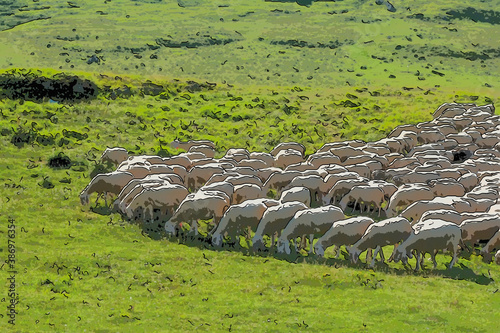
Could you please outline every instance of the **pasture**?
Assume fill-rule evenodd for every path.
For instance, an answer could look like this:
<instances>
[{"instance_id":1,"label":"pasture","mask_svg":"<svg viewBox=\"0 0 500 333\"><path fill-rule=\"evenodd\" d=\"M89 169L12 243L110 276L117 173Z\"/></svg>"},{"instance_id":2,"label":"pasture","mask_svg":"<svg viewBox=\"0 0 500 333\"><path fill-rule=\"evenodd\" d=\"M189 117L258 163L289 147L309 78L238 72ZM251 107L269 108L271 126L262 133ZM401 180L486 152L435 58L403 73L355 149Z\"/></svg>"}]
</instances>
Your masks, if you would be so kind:
<instances>
[{"instance_id":1,"label":"pasture","mask_svg":"<svg viewBox=\"0 0 500 333\"><path fill-rule=\"evenodd\" d=\"M110 171L97 160L106 147L122 146L132 153L170 156L180 153L168 146L172 140L208 139L217 143L217 158L233 147L267 152L280 142L300 141L309 155L328 142L355 139L374 141L386 136L395 126L431 120L433 111L444 102L498 103L499 51L498 39L500 19L494 1L466 1L452 9L446 0L425 4L415 1L393 1L398 11L390 12L373 1L315 1L310 7L279 1L129 1L123 0L97 1L9 0L0 7L0 232L2 261L8 260L9 225L15 225L15 291L18 297L14 327L8 321L9 263L1 265L3 283L0 328L16 331L226 331L285 332L302 330L386 332L390 331L495 332L500 304L500 265L483 263L477 253L463 253L453 269L445 269L452 257L440 253L436 270L427 262L423 271L416 273L399 263L379 264L370 270L364 262L352 266L346 258L334 259L330 248L325 259L308 256L306 250L294 257L251 253L242 237L240 247L217 250L207 245L148 238L139 225L129 223L100 204L82 207L77 196L96 172ZM84 100L65 99L49 88L39 89L42 95L30 95L25 88L37 82L66 82L63 73L91 82L97 89ZM387 258L393 248L384 247Z\"/></svg>"}]
</instances>

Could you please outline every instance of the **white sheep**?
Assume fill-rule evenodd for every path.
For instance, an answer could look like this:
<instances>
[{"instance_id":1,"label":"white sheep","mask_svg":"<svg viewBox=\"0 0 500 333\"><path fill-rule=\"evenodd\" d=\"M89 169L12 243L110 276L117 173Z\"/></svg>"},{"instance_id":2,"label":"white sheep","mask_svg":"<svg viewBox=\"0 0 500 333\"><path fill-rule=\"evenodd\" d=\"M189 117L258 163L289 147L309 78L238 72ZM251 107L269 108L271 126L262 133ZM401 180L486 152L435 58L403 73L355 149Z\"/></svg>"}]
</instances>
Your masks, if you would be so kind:
<instances>
[{"instance_id":1,"label":"white sheep","mask_svg":"<svg viewBox=\"0 0 500 333\"><path fill-rule=\"evenodd\" d=\"M359 259L360 253L368 249L375 249L372 259L371 266L374 266L377 254L379 252L383 263L385 260L381 247L388 245L396 244L405 239L411 234L412 229L409 221L403 217L394 217L378 222L372 223L367 229L363 235L356 243L349 247L347 247L350 257L351 262L355 264Z\"/></svg>"},{"instance_id":2,"label":"white sheep","mask_svg":"<svg viewBox=\"0 0 500 333\"><path fill-rule=\"evenodd\" d=\"M487 263L491 263L492 256L491 252L495 250L500 250L500 230L498 230L481 250L480 253L482 257L483 255L483 261Z\"/></svg>"},{"instance_id":3,"label":"white sheep","mask_svg":"<svg viewBox=\"0 0 500 333\"><path fill-rule=\"evenodd\" d=\"M289 149L295 150L299 152L303 156L305 152L305 148L302 144L294 142L282 142L284 143L280 143L271 150L270 154L274 156L276 158L278 154L282 151Z\"/></svg>"},{"instance_id":4,"label":"white sheep","mask_svg":"<svg viewBox=\"0 0 500 333\"><path fill-rule=\"evenodd\" d=\"M323 198L323 204L326 205L331 204L335 204L337 200L345 196L353 187L361 185L368 185L369 181L367 178L359 178L357 179L342 179L335 182L335 183L328 192Z\"/></svg>"},{"instance_id":5,"label":"white sheep","mask_svg":"<svg viewBox=\"0 0 500 333\"><path fill-rule=\"evenodd\" d=\"M296 212L309 208L304 203L296 201L292 201L288 202L282 202L278 205L267 208L258 224L255 234L252 240L252 246L254 251L261 251L265 249L263 237L265 235L270 235L272 239L271 244L272 248L275 244L275 236L280 237L282 229L284 229L288 223L294 216Z\"/></svg>"},{"instance_id":6,"label":"white sheep","mask_svg":"<svg viewBox=\"0 0 500 333\"><path fill-rule=\"evenodd\" d=\"M175 184L168 184L166 185L145 187L140 193L135 196L125 210L127 217L131 219L135 211L140 207L142 207L144 212L144 217L148 216L153 221L153 213L154 209L160 209L160 217L169 218L184 199L186 198L189 193L184 186Z\"/></svg>"},{"instance_id":7,"label":"white sheep","mask_svg":"<svg viewBox=\"0 0 500 333\"><path fill-rule=\"evenodd\" d=\"M128 172L118 171L114 171L114 172L96 175L89 183L80 194L80 200L82 205L89 205L89 198L92 193L97 192L98 196L96 201L96 205L99 197L104 192L105 205L107 206L107 195L110 193L118 195L123 188L128 182L134 178L132 174Z\"/></svg>"},{"instance_id":8,"label":"white sheep","mask_svg":"<svg viewBox=\"0 0 500 333\"><path fill-rule=\"evenodd\" d=\"M128 153L126 149L124 148L119 147L116 147L112 148L106 148L100 158L101 162L104 163L108 162L115 165L119 165L122 162L128 159Z\"/></svg>"},{"instance_id":9,"label":"white sheep","mask_svg":"<svg viewBox=\"0 0 500 333\"><path fill-rule=\"evenodd\" d=\"M216 148L216 146L212 141L206 140L190 140L187 142L182 142L177 139L175 139L170 145L172 148L177 149L182 149L186 151L188 151L191 147L196 146L205 145L210 147L214 149Z\"/></svg>"},{"instance_id":10,"label":"white sheep","mask_svg":"<svg viewBox=\"0 0 500 333\"><path fill-rule=\"evenodd\" d=\"M488 216L482 216L478 218L468 219L463 221L460 225L462 232L462 238L465 245L471 245L473 246L481 241L485 240L489 240L499 231L500 227L500 216L496 214L492 214Z\"/></svg>"},{"instance_id":11,"label":"white sheep","mask_svg":"<svg viewBox=\"0 0 500 333\"><path fill-rule=\"evenodd\" d=\"M295 149L283 149L285 150L280 150L275 156L275 158L274 165L283 169L290 165L303 162L303 156L302 152Z\"/></svg>"},{"instance_id":12,"label":"white sheep","mask_svg":"<svg viewBox=\"0 0 500 333\"><path fill-rule=\"evenodd\" d=\"M204 220L213 219L213 224L217 226L225 211L230 205L230 199L224 192L218 191L198 191L198 192L190 194L183 200L171 218L165 223L165 231L170 235L176 234L179 225L183 222L191 223L191 229L196 236L198 233L198 220L200 219Z\"/></svg>"},{"instance_id":13,"label":"white sheep","mask_svg":"<svg viewBox=\"0 0 500 333\"><path fill-rule=\"evenodd\" d=\"M209 178L213 175L217 173L223 173L224 169L218 165L206 164L208 165L197 165L191 168L189 172L186 176L185 183L190 190L194 190L198 189L207 182Z\"/></svg>"},{"instance_id":14,"label":"white sheep","mask_svg":"<svg viewBox=\"0 0 500 333\"><path fill-rule=\"evenodd\" d=\"M277 252L290 254L290 248L289 241L305 235L309 235L310 245L310 254L313 250L313 241L314 237L323 235L331 226L335 222L345 218L342 210L335 206L331 205L325 206L298 211L283 230L278 240ZM295 242L296 249L297 251L297 245Z\"/></svg>"},{"instance_id":15,"label":"white sheep","mask_svg":"<svg viewBox=\"0 0 500 333\"><path fill-rule=\"evenodd\" d=\"M232 196L232 201L231 199L232 204L238 204L244 201L254 199L265 197L265 193L260 186L253 184L243 184L234 186L234 190Z\"/></svg>"},{"instance_id":16,"label":"white sheep","mask_svg":"<svg viewBox=\"0 0 500 333\"><path fill-rule=\"evenodd\" d=\"M262 199L247 200L239 204L231 205L227 210L223 216L212 234L212 245L221 247L223 238L226 234L228 238L238 241L238 236L248 229L253 230L257 227L264 213L268 208L279 204L277 200Z\"/></svg>"},{"instance_id":17,"label":"white sheep","mask_svg":"<svg viewBox=\"0 0 500 333\"><path fill-rule=\"evenodd\" d=\"M452 253L453 257L448 268L451 269L457 260L457 252L459 243L461 239L461 228L454 223L438 219L429 219L415 224L411 233L393 252L393 257L395 262L401 261L406 264L409 258L413 258L411 251L416 251L416 265L415 270L418 271L421 263L420 254L422 254L422 260L425 256L425 253L429 252L434 265L434 270L438 266L435 257L438 250L446 249Z\"/></svg>"},{"instance_id":18,"label":"white sheep","mask_svg":"<svg viewBox=\"0 0 500 333\"><path fill-rule=\"evenodd\" d=\"M369 226L374 222L372 218L359 216L335 222L327 232L317 240L314 248L316 255L323 257L324 255L325 249L333 245L337 248L336 258L338 258L340 253L340 246L344 245L347 246L356 243L363 235Z\"/></svg>"},{"instance_id":19,"label":"white sheep","mask_svg":"<svg viewBox=\"0 0 500 333\"><path fill-rule=\"evenodd\" d=\"M279 201L282 203L288 202L297 201L304 203L307 207L311 207L311 193L309 189L305 187L293 187L289 189L282 192Z\"/></svg>"},{"instance_id":20,"label":"white sheep","mask_svg":"<svg viewBox=\"0 0 500 333\"><path fill-rule=\"evenodd\" d=\"M234 192L234 187L235 186L230 183L225 181L220 181L222 182L214 182L207 185L207 184L204 185L198 190L203 191L221 191L223 192L231 198Z\"/></svg>"},{"instance_id":21,"label":"white sheep","mask_svg":"<svg viewBox=\"0 0 500 333\"><path fill-rule=\"evenodd\" d=\"M376 186L362 185L357 185L352 188L341 200L339 204L343 211L345 211L347 207L348 203L354 201L353 211L355 210L358 203L363 203L369 208L372 203L374 206L374 212L378 207L378 216L380 217L382 203L383 203L385 199L385 195L384 191L380 188ZM363 208L359 209L362 213Z\"/></svg>"},{"instance_id":22,"label":"white sheep","mask_svg":"<svg viewBox=\"0 0 500 333\"><path fill-rule=\"evenodd\" d=\"M398 207L402 207L406 208L414 202L422 200L432 200L435 196L431 189L427 185L420 183L412 184L403 185L391 196L388 204L386 208L386 212L388 217L392 217L396 215L398 211Z\"/></svg>"}]
</instances>

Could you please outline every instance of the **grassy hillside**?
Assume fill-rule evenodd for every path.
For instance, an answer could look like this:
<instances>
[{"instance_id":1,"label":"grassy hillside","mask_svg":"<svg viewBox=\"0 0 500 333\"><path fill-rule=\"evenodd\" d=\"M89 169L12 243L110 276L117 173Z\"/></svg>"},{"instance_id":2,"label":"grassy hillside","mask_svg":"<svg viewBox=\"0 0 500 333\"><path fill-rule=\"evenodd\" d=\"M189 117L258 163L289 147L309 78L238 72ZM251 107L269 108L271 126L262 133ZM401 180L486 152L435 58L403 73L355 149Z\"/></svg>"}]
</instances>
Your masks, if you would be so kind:
<instances>
[{"instance_id":1,"label":"grassy hillside","mask_svg":"<svg viewBox=\"0 0 500 333\"><path fill-rule=\"evenodd\" d=\"M95 173L106 169L95 162L106 146L121 146L136 154L177 154L167 144L174 139L211 139L218 144L218 157L231 147L245 147L254 151L269 151L276 143L292 140L305 144L308 155L327 142L351 139L378 140L397 125L430 120L432 111L444 101L496 103L500 96L498 88L500 46L497 38L500 20L495 1L465 1L452 8L448 2L394 1L395 13L372 1L318 1L307 7L292 2L179 0L175 1L48 1L6 0L0 7L0 209L1 258L9 259L9 225L15 225L15 263L1 265L2 279L14 268L18 300L15 326L10 325L5 310L0 318L0 328L24 332L45 331L256 331L354 331L383 332L393 331L494 332L499 301L500 266L483 263L477 255L465 253L452 270L444 269L451 257L440 254L436 271L429 262L420 274L394 263L369 269L363 264L351 266L345 258L317 260L303 252L296 258L249 254L245 247L216 251L206 245L149 239L138 225L132 225L104 209L102 200L91 208L81 206L77 196ZM96 93L85 100L67 100L50 88L58 82L70 82L73 75L90 82ZM42 85L39 95L29 95L27 86ZM10 284L5 281L1 298L7 303Z\"/></svg>"}]
</instances>

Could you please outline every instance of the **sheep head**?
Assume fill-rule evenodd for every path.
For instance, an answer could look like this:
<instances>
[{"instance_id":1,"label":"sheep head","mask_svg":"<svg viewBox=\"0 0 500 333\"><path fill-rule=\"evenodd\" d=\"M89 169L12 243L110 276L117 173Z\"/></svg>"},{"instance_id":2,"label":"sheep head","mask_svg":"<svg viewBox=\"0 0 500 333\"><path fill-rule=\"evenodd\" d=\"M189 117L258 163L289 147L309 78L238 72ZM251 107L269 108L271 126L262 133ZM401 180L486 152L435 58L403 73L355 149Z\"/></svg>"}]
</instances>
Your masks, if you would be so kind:
<instances>
[{"instance_id":1,"label":"sheep head","mask_svg":"<svg viewBox=\"0 0 500 333\"><path fill-rule=\"evenodd\" d=\"M262 237L255 236L252 240L252 247L254 251L264 251L266 248Z\"/></svg>"},{"instance_id":2,"label":"sheep head","mask_svg":"<svg viewBox=\"0 0 500 333\"><path fill-rule=\"evenodd\" d=\"M84 191L82 192L81 192L80 196L80 200L82 205L88 205L89 203L89 195Z\"/></svg>"},{"instance_id":3,"label":"sheep head","mask_svg":"<svg viewBox=\"0 0 500 333\"><path fill-rule=\"evenodd\" d=\"M347 250L349 254L351 262L355 264L356 264L359 259L359 257L361 252L359 249L355 248L352 246L348 247L347 246Z\"/></svg>"}]
</instances>

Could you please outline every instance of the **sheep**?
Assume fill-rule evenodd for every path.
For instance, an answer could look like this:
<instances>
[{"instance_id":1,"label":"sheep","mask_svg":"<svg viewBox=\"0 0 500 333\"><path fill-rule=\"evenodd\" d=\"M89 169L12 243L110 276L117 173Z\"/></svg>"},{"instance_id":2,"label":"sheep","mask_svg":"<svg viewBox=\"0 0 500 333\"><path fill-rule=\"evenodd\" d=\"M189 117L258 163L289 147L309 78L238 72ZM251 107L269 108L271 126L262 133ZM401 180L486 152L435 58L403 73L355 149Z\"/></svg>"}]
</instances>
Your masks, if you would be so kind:
<instances>
[{"instance_id":1,"label":"sheep","mask_svg":"<svg viewBox=\"0 0 500 333\"><path fill-rule=\"evenodd\" d=\"M141 179L133 179L126 184L122 189L118 195L113 205L115 210L122 210L126 207L122 207L123 203L127 203L126 198L132 190L137 186L141 184L154 184L152 183L160 184L164 184L169 183L174 184L183 185L183 181L179 175L173 174L152 174L154 175L149 175ZM130 199L134 197L132 196Z\"/></svg>"},{"instance_id":2,"label":"sheep","mask_svg":"<svg viewBox=\"0 0 500 333\"><path fill-rule=\"evenodd\" d=\"M309 189L305 187L299 186L297 187L292 187L282 192L279 200L282 204L283 203L294 201L298 201L305 204L308 207L312 206L311 205L311 193Z\"/></svg>"},{"instance_id":3,"label":"sheep","mask_svg":"<svg viewBox=\"0 0 500 333\"><path fill-rule=\"evenodd\" d=\"M215 150L212 146L206 145L193 145L195 146L191 146L188 151L189 153L196 152L202 153L205 157L210 158L214 158L215 154Z\"/></svg>"},{"instance_id":4,"label":"sheep","mask_svg":"<svg viewBox=\"0 0 500 333\"><path fill-rule=\"evenodd\" d=\"M128 159L128 153L126 149L120 147L110 148L108 146L102 154L99 160L103 163L109 163L114 165L118 165L122 162Z\"/></svg>"},{"instance_id":5,"label":"sheep","mask_svg":"<svg viewBox=\"0 0 500 333\"><path fill-rule=\"evenodd\" d=\"M338 197L339 200L349 192L354 186L363 185L368 185L369 181L367 178L360 178L356 179L344 179L338 180L323 198L323 204L326 205L331 204L335 204Z\"/></svg>"},{"instance_id":6,"label":"sheep","mask_svg":"<svg viewBox=\"0 0 500 333\"><path fill-rule=\"evenodd\" d=\"M424 212L421 216L419 221L424 221L428 219L439 219L450 222L460 225L464 220L476 218L486 217L491 216L487 213L483 213L475 212L471 213L467 212L458 212L453 209L433 209Z\"/></svg>"},{"instance_id":7,"label":"sheep","mask_svg":"<svg viewBox=\"0 0 500 333\"><path fill-rule=\"evenodd\" d=\"M354 201L353 212L356 208L357 203L362 203L362 202L366 205L374 204L376 210L378 207L378 216L380 217L381 210L381 206L385 199L385 196L383 190L376 186L359 185L352 188L341 200L339 204L343 211L345 211L349 202ZM363 210L361 207L361 212Z\"/></svg>"},{"instance_id":8,"label":"sheep","mask_svg":"<svg viewBox=\"0 0 500 333\"><path fill-rule=\"evenodd\" d=\"M305 152L305 148L302 144L294 142L283 142L274 147L271 151L270 154L277 158L278 154L283 151L286 150L290 150L288 149L294 150L300 152L300 153L303 158Z\"/></svg>"},{"instance_id":9,"label":"sheep","mask_svg":"<svg viewBox=\"0 0 500 333\"><path fill-rule=\"evenodd\" d=\"M416 201L423 200L432 200L435 196L429 187L423 184L417 184L405 185L401 186L391 197L386 209L387 216L391 217L395 215L398 207L403 207L405 208L412 203Z\"/></svg>"},{"instance_id":10,"label":"sheep","mask_svg":"<svg viewBox=\"0 0 500 333\"><path fill-rule=\"evenodd\" d=\"M299 162L301 163L296 163L288 165L284 168L284 171L296 171L303 172L311 170L316 170L317 168L311 164L307 162Z\"/></svg>"},{"instance_id":11,"label":"sheep","mask_svg":"<svg viewBox=\"0 0 500 333\"><path fill-rule=\"evenodd\" d=\"M408 220L413 222L411 223L413 224L417 223L421 218L424 213L428 211L440 209L455 210L453 204L442 202L438 202L430 200L419 200L411 204L398 215L404 217Z\"/></svg>"},{"instance_id":12,"label":"sheep","mask_svg":"<svg viewBox=\"0 0 500 333\"><path fill-rule=\"evenodd\" d=\"M495 263L498 265L500 265L500 250L498 250L495 255Z\"/></svg>"},{"instance_id":13,"label":"sheep","mask_svg":"<svg viewBox=\"0 0 500 333\"><path fill-rule=\"evenodd\" d=\"M394 185L400 186L404 184L425 183L430 180L443 178L442 177L442 176L436 172L418 172L410 171L410 172L402 175L394 176L392 180L396 184Z\"/></svg>"},{"instance_id":14,"label":"sheep","mask_svg":"<svg viewBox=\"0 0 500 333\"><path fill-rule=\"evenodd\" d=\"M340 157L336 156L329 152L325 152L323 153L317 153L313 154L308 157L307 162L315 168L318 168L323 165L338 164L340 164Z\"/></svg>"},{"instance_id":15,"label":"sheep","mask_svg":"<svg viewBox=\"0 0 500 333\"><path fill-rule=\"evenodd\" d=\"M192 167L192 163L190 158L189 158L184 154L179 154L179 155L168 157L162 159L162 163L168 165L179 165L183 167L187 170L188 170Z\"/></svg>"},{"instance_id":16,"label":"sheep","mask_svg":"<svg viewBox=\"0 0 500 333\"><path fill-rule=\"evenodd\" d=\"M453 257L448 267L451 270L457 259L457 252L459 243L461 239L461 232L460 227L453 223L438 219L429 219L415 224L411 233L393 252L393 257L395 262L403 261L406 265L408 259L413 257L411 253L412 250L416 251L416 271L420 270L420 253L425 258L425 253L429 252L434 265L434 270L438 266L435 257L438 250L445 249L453 253Z\"/></svg>"},{"instance_id":17,"label":"sheep","mask_svg":"<svg viewBox=\"0 0 500 333\"><path fill-rule=\"evenodd\" d=\"M464 112L469 108L477 106L475 105L477 104L469 103L444 103L441 105L434 111L433 115L433 119L440 118L446 110L453 108L460 108Z\"/></svg>"},{"instance_id":18,"label":"sheep","mask_svg":"<svg viewBox=\"0 0 500 333\"><path fill-rule=\"evenodd\" d=\"M381 247L387 245L396 244L403 240L408 238L412 231L412 229L409 221L403 217L395 217L376 222L371 224L359 240L354 244L347 248L352 263L356 264L359 259L360 253L369 248L371 249L375 248L375 251L372 257L371 267L374 266L376 257L379 252L383 263L385 260Z\"/></svg>"},{"instance_id":19,"label":"sheep","mask_svg":"<svg viewBox=\"0 0 500 333\"><path fill-rule=\"evenodd\" d=\"M267 163L260 159L243 159L239 161L237 165L240 167L250 167L256 170L268 167L270 166Z\"/></svg>"},{"instance_id":20,"label":"sheep","mask_svg":"<svg viewBox=\"0 0 500 333\"><path fill-rule=\"evenodd\" d=\"M191 223L191 228L196 236L198 233L198 219L202 219L205 220L213 218L213 224L217 226L225 211L230 205L230 199L224 192L218 191L198 191L198 192L190 194L183 200L172 216L165 224L165 231L170 235L174 235L177 231L178 227L181 222L186 222Z\"/></svg>"},{"instance_id":21,"label":"sheep","mask_svg":"<svg viewBox=\"0 0 500 333\"><path fill-rule=\"evenodd\" d=\"M471 245L473 246L481 241L489 240L499 231L500 227L500 218L497 214L493 214L488 216L482 216L478 218L474 218L465 220L460 224L460 228L462 231L462 238L465 245Z\"/></svg>"},{"instance_id":22,"label":"sheep","mask_svg":"<svg viewBox=\"0 0 500 333\"><path fill-rule=\"evenodd\" d=\"M335 222L332 226L325 234L318 239L314 247L315 254L321 257L324 256L325 249L333 245L337 248L336 258L338 258L340 253L340 246L345 245L345 246L354 244L361 238L369 226L374 222L372 218L359 216Z\"/></svg>"},{"instance_id":23,"label":"sheep","mask_svg":"<svg viewBox=\"0 0 500 333\"><path fill-rule=\"evenodd\" d=\"M165 180L156 180L140 182L135 183L135 179L125 186L120 193L115 201L113 205L113 210L120 212L125 212L125 209L135 196L140 193L143 189L151 187L157 187L172 184ZM133 185L128 185L132 183Z\"/></svg>"},{"instance_id":24,"label":"sheep","mask_svg":"<svg viewBox=\"0 0 500 333\"><path fill-rule=\"evenodd\" d=\"M241 184L243 185L238 185L234 186L234 191L232 197L232 201L230 201L234 204L238 204L243 202L247 200L260 198L265 195L265 194L260 186L253 184Z\"/></svg>"},{"instance_id":25,"label":"sheep","mask_svg":"<svg viewBox=\"0 0 500 333\"><path fill-rule=\"evenodd\" d=\"M300 163L303 162L303 157L302 152L295 149L287 149L283 150L280 150L275 156L275 160L274 165L277 167L283 168L283 169L292 164Z\"/></svg>"},{"instance_id":26,"label":"sheep","mask_svg":"<svg viewBox=\"0 0 500 333\"><path fill-rule=\"evenodd\" d=\"M455 196L461 196L465 195L466 191L464 187L458 182L454 179L450 178L443 178L441 179L428 181L428 186L429 184L431 190L435 196L446 196L450 195Z\"/></svg>"},{"instance_id":27,"label":"sheep","mask_svg":"<svg viewBox=\"0 0 500 333\"><path fill-rule=\"evenodd\" d=\"M212 245L217 246L221 246L224 235L227 234L228 237L237 241L237 237L247 228L252 229L256 228L264 213L268 208L279 204L278 201L266 199L257 199L255 200L247 200L239 204L231 205L224 214L213 233L212 234Z\"/></svg>"},{"instance_id":28,"label":"sheep","mask_svg":"<svg viewBox=\"0 0 500 333\"><path fill-rule=\"evenodd\" d=\"M271 235L272 239L271 244L272 248L275 244L275 236L281 237L281 232L297 212L309 208L304 203L297 201L281 202L280 204L269 208L265 211L261 219L258 224L254 237L252 239L252 247L254 251L263 251L265 248L263 238L264 235Z\"/></svg>"},{"instance_id":29,"label":"sheep","mask_svg":"<svg viewBox=\"0 0 500 333\"><path fill-rule=\"evenodd\" d=\"M150 163L147 165L158 164L162 164L163 162L163 158L153 155L139 155L137 156L129 156L128 159L127 159L120 163L118 168L123 167L121 166L132 165L138 163Z\"/></svg>"},{"instance_id":30,"label":"sheep","mask_svg":"<svg viewBox=\"0 0 500 333\"><path fill-rule=\"evenodd\" d=\"M475 173L469 172L464 174L456 180L464 187L464 188L466 192L470 192L473 188L477 186L479 182L479 179Z\"/></svg>"},{"instance_id":31,"label":"sheep","mask_svg":"<svg viewBox=\"0 0 500 333\"><path fill-rule=\"evenodd\" d=\"M216 145L211 141L207 140L190 140L187 142L182 142L177 139L176 139L172 142L171 142L170 146L175 149L182 149L188 152L191 147L196 146L205 145L211 147L212 149L216 149Z\"/></svg>"},{"instance_id":32,"label":"sheep","mask_svg":"<svg viewBox=\"0 0 500 333\"><path fill-rule=\"evenodd\" d=\"M331 226L335 222L345 218L342 210L336 206L330 205L316 208L312 208L299 211L296 213L283 230L278 240L277 252L290 254L289 240L294 239L305 234L309 234L310 246L310 253L312 253L313 242L314 236L323 235Z\"/></svg>"},{"instance_id":33,"label":"sheep","mask_svg":"<svg viewBox=\"0 0 500 333\"><path fill-rule=\"evenodd\" d=\"M309 189L311 197L310 200L310 204L314 205L322 202L322 200L325 183L321 176L313 175L306 176L300 176L294 177L288 185L283 188L284 191L294 187L305 187Z\"/></svg>"},{"instance_id":34,"label":"sheep","mask_svg":"<svg viewBox=\"0 0 500 333\"><path fill-rule=\"evenodd\" d=\"M186 176L185 183L191 191L198 189L207 182L209 178L213 175L217 173L223 173L224 169L217 165L198 165L191 168L189 172Z\"/></svg>"},{"instance_id":35,"label":"sheep","mask_svg":"<svg viewBox=\"0 0 500 333\"><path fill-rule=\"evenodd\" d=\"M118 171L114 171L114 172L96 175L89 183L80 194L80 200L82 205L89 205L89 197L92 193L97 192L98 196L96 200L96 205L99 197L103 192L104 194L105 204L107 208L107 195L110 193L118 195L122 189L128 182L134 178L132 174L128 172Z\"/></svg>"},{"instance_id":36,"label":"sheep","mask_svg":"<svg viewBox=\"0 0 500 333\"><path fill-rule=\"evenodd\" d=\"M133 219L133 213L140 207L144 208L144 216L149 216L152 221L153 219L153 213L154 209L160 209L160 216L167 218L169 218L189 193L187 189L184 186L175 184L164 185L151 187L145 187L140 193L135 196L125 210L125 213L129 219Z\"/></svg>"},{"instance_id":37,"label":"sheep","mask_svg":"<svg viewBox=\"0 0 500 333\"><path fill-rule=\"evenodd\" d=\"M225 155L224 156L225 158L234 160L234 161L238 162L244 159L248 159L250 154L247 149L241 148L231 148L227 150Z\"/></svg>"},{"instance_id":38,"label":"sheep","mask_svg":"<svg viewBox=\"0 0 500 333\"><path fill-rule=\"evenodd\" d=\"M249 184L258 185L256 186L263 187L263 185L262 180L258 177L254 175L243 175L235 173L229 173L230 175L223 181L230 183L234 186Z\"/></svg>"},{"instance_id":39,"label":"sheep","mask_svg":"<svg viewBox=\"0 0 500 333\"><path fill-rule=\"evenodd\" d=\"M500 250L500 231L499 229L492 237L482 249L481 248L480 254L483 258L483 262L490 263L492 259L492 255L491 252L495 250Z\"/></svg>"},{"instance_id":40,"label":"sheep","mask_svg":"<svg viewBox=\"0 0 500 333\"><path fill-rule=\"evenodd\" d=\"M263 186L266 190L267 191L271 189L275 189L279 191L285 186L291 182L291 181L294 177L304 175L300 172L296 171L282 171L280 172L276 172L270 175L263 185Z\"/></svg>"},{"instance_id":41,"label":"sheep","mask_svg":"<svg viewBox=\"0 0 500 333\"><path fill-rule=\"evenodd\" d=\"M199 190L202 191L219 191L224 192L227 196L231 198L234 192L234 185L228 182L222 181L220 182L214 182L210 184L206 184L202 186Z\"/></svg>"},{"instance_id":42,"label":"sheep","mask_svg":"<svg viewBox=\"0 0 500 333\"><path fill-rule=\"evenodd\" d=\"M341 163L344 163L348 158L353 157L360 156L364 155L362 150L360 149L347 146L342 147L334 148L333 148L328 151L340 159Z\"/></svg>"},{"instance_id":43,"label":"sheep","mask_svg":"<svg viewBox=\"0 0 500 333\"><path fill-rule=\"evenodd\" d=\"M274 165L274 158L272 154L261 152L252 152L249 154L249 158L252 159L258 159L263 161L267 166L268 167L273 167Z\"/></svg>"}]
</instances>

